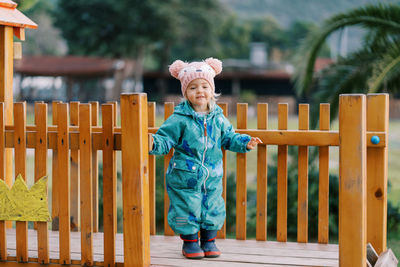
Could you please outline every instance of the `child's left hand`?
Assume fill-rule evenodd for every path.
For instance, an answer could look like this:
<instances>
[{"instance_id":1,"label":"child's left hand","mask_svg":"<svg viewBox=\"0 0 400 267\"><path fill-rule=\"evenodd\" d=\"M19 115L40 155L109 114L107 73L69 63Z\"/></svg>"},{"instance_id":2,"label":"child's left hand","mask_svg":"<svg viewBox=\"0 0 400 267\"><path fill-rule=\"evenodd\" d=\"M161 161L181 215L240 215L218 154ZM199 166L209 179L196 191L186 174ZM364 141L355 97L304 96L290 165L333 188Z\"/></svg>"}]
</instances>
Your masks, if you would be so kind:
<instances>
[{"instance_id":1,"label":"child's left hand","mask_svg":"<svg viewBox=\"0 0 400 267\"><path fill-rule=\"evenodd\" d=\"M254 149L257 145L257 144L261 144L262 142L260 138L256 137L251 137L251 140L249 141L247 145L247 149L251 149L250 150Z\"/></svg>"}]
</instances>

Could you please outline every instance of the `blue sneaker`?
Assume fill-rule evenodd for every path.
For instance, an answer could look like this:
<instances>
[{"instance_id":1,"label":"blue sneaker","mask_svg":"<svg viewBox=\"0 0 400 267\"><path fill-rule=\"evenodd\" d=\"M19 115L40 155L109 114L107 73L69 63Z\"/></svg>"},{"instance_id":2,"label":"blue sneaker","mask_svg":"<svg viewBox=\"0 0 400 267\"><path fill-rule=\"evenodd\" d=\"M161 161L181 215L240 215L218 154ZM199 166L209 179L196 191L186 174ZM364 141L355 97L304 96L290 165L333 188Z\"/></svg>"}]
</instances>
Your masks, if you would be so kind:
<instances>
[{"instance_id":1,"label":"blue sneaker","mask_svg":"<svg viewBox=\"0 0 400 267\"><path fill-rule=\"evenodd\" d=\"M196 233L197 234L187 235L180 235L180 237L184 242L183 241L182 253L186 258L191 259L199 259L204 258L204 254L203 250L200 247L198 243L198 234Z\"/></svg>"},{"instance_id":2,"label":"blue sneaker","mask_svg":"<svg viewBox=\"0 0 400 267\"><path fill-rule=\"evenodd\" d=\"M204 256L207 258L215 258L220 256L221 254L220 250L216 247L215 241L217 234L217 230L207 230L201 229L200 233L201 239L200 237L201 244L201 248L204 252Z\"/></svg>"}]
</instances>

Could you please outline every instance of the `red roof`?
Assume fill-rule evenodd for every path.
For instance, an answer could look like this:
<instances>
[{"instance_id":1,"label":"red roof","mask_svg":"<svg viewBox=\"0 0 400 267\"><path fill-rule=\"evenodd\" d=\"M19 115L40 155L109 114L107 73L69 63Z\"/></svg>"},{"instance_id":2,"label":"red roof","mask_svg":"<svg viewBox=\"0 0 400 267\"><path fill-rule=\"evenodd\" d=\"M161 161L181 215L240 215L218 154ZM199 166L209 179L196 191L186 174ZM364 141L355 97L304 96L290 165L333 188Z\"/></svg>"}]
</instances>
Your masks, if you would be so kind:
<instances>
[{"instance_id":1,"label":"red roof","mask_svg":"<svg viewBox=\"0 0 400 267\"><path fill-rule=\"evenodd\" d=\"M23 56L21 60L17 60L14 62L15 72L32 76L104 76L112 74L114 70L114 64L115 60L111 59L79 56L67 56L63 57L49 56Z\"/></svg>"},{"instance_id":2,"label":"red roof","mask_svg":"<svg viewBox=\"0 0 400 267\"><path fill-rule=\"evenodd\" d=\"M23 14L18 10L16 9L17 5L16 3L10 0L0 0L0 25L4 25L23 28L37 28L37 24L35 23Z\"/></svg>"}]
</instances>

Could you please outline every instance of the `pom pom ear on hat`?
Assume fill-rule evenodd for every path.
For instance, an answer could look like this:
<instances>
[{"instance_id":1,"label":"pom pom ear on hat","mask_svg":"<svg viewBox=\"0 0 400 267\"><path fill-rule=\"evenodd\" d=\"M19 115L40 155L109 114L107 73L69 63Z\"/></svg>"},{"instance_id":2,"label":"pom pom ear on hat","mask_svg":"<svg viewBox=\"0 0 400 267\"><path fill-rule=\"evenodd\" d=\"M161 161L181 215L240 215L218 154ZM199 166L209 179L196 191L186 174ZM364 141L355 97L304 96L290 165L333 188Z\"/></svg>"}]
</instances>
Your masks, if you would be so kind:
<instances>
[{"instance_id":1,"label":"pom pom ear on hat","mask_svg":"<svg viewBox=\"0 0 400 267\"><path fill-rule=\"evenodd\" d=\"M172 76L176 78L176 79L180 79L178 77L179 73L182 69L188 65L188 63L186 63L180 60L176 60L169 66L169 70Z\"/></svg>"},{"instance_id":2,"label":"pom pom ear on hat","mask_svg":"<svg viewBox=\"0 0 400 267\"><path fill-rule=\"evenodd\" d=\"M216 73L217 76L220 72L221 74L222 68L222 62L220 60L213 58L208 58L204 61L213 68Z\"/></svg>"}]
</instances>

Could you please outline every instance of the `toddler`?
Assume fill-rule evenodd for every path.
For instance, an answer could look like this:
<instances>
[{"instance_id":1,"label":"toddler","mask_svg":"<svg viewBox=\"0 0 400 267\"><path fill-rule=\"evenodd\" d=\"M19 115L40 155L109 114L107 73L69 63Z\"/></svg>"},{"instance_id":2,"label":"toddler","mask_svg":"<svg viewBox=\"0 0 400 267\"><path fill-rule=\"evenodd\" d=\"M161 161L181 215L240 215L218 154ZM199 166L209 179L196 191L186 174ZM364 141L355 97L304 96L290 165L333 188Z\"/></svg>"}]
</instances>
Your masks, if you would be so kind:
<instances>
[{"instance_id":1,"label":"toddler","mask_svg":"<svg viewBox=\"0 0 400 267\"><path fill-rule=\"evenodd\" d=\"M224 201L222 197L222 180L223 172L221 147L231 151L244 153L255 148L257 144L262 142L259 138L235 133L231 124L223 114L222 109L215 104L216 98L214 83L214 77L222 71L222 64L219 59L209 58L201 62L186 63L180 60L173 62L169 69L172 76L180 80L182 93L185 100L175 107L174 113L164 122L157 132L150 139L151 154L159 155L168 153L172 147L176 150L170 161L166 176L166 187L170 202L168 217L168 222L174 232L179 234L183 242L182 254L186 257L192 259L197 259L205 257L218 257L221 253L215 245L215 239L218 231L223 225L226 213ZM198 242L198 234L200 230L200 246Z\"/></svg>"}]
</instances>

